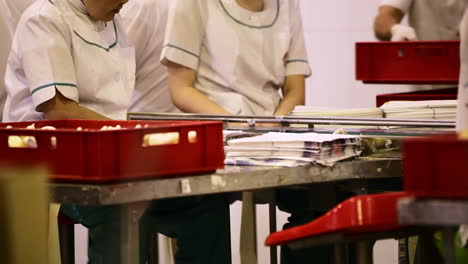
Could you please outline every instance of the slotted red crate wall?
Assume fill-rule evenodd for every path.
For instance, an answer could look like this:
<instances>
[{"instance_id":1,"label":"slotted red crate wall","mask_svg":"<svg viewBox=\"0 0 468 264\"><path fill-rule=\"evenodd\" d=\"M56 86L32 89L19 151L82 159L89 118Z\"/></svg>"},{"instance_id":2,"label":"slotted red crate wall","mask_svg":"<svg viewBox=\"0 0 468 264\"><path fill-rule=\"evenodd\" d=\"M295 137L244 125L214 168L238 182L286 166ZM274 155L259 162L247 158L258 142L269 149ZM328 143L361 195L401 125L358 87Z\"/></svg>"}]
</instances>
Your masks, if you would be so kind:
<instances>
[{"instance_id":1,"label":"slotted red crate wall","mask_svg":"<svg viewBox=\"0 0 468 264\"><path fill-rule=\"evenodd\" d=\"M18 123L0 123L0 162L23 164L29 164L35 162L46 163L50 168L53 180L87 182L104 182L176 175L210 172L223 167L224 155L221 122L183 121L106 121L84 120L54 120L50 121L22 122ZM179 133L179 143L153 146L143 146L144 135L172 132ZM34 136L37 143L37 149L23 148L10 148L7 139L11 136ZM36 128L47 126L53 126L58 130L24 129L29 125L34 123ZM115 126L119 125L124 129L112 130L99 130L104 126ZM188 135L192 131L196 132L196 142L189 142ZM57 143L55 149L51 144L51 137L56 137ZM142 128L135 128L136 124L141 124ZM83 131L78 131L77 127L82 127Z\"/></svg>"}]
</instances>

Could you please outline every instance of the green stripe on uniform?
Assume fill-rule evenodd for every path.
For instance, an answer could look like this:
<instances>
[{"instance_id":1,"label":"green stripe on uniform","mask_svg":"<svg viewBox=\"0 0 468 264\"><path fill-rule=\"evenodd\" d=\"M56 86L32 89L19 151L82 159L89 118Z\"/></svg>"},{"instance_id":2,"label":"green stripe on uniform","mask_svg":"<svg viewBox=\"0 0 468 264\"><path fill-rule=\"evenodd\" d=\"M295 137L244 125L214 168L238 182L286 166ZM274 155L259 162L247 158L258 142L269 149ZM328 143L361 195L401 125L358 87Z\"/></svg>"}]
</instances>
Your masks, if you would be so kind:
<instances>
[{"instance_id":1,"label":"green stripe on uniform","mask_svg":"<svg viewBox=\"0 0 468 264\"><path fill-rule=\"evenodd\" d=\"M76 35L86 43L90 45L95 46L104 50L108 52L114 47L117 45L118 41L118 35L115 22L113 19L113 23L115 35L115 42L112 44L107 48L95 43L89 41L85 39L79 34L74 30L73 31Z\"/></svg>"},{"instance_id":2,"label":"green stripe on uniform","mask_svg":"<svg viewBox=\"0 0 468 264\"><path fill-rule=\"evenodd\" d=\"M169 47L177 49L188 54L193 56L197 58L200 58L199 55L196 54L180 47L170 44L167 44L163 47Z\"/></svg>"},{"instance_id":3,"label":"green stripe on uniform","mask_svg":"<svg viewBox=\"0 0 468 264\"><path fill-rule=\"evenodd\" d=\"M294 60L288 60L287 59L286 64L297 62L308 63L308 62L309 61L300 59L296 59Z\"/></svg>"},{"instance_id":4,"label":"green stripe on uniform","mask_svg":"<svg viewBox=\"0 0 468 264\"><path fill-rule=\"evenodd\" d=\"M222 2L222 0L219 0L219 2L225 13L233 20L237 23L244 26L251 28L258 29L270 28L271 27L275 24L278 19L280 11L280 5L279 0L277 0L277 9L275 17L272 23L268 25L260 26L250 25L243 22L233 17L227 10Z\"/></svg>"},{"instance_id":5,"label":"green stripe on uniform","mask_svg":"<svg viewBox=\"0 0 468 264\"><path fill-rule=\"evenodd\" d=\"M77 85L76 84L66 83L52 83L44 85L43 85L32 90L34 91L31 92L31 96L32 95L38 91L45 88L52 86L64 86L73 87L77 87Z\"/></svg>"}]
</instances>

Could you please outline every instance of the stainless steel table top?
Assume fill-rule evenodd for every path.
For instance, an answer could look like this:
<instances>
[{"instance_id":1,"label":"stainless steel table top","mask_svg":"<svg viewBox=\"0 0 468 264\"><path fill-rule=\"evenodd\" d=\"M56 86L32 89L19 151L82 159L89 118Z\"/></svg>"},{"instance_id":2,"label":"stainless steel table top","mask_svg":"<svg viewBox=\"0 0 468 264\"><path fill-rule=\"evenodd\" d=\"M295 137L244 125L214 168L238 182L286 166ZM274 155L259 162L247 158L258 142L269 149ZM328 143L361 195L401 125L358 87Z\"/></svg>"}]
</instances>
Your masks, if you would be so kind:
<instances>
[{"instance_id":1,"label":"stainless steel table top","mask_svg":"<svg viewBox=\"0 0 468 264\"><path fill-rule=\"evenodd\" d=\"M423 225L446 226L456 226L462 224L468 224L468 200L453 200L431 199L420 199L408 198L399 201L398 210L400 223L412 225Z\"/></svg>"},{"instance_id":2,"label":"stainless steel table top","mask_svg":"<svg viewBox=\"0 0 468 264\"><path fill-rule=\"evenodd\" d=\"M386 158L361 158L356 160L341 162L332 167L325 167L318 165L291 168L246 166L242 167L230 166L210 174L197 175L179 177L159 178L128 182L94 185L84 184L50 183L51 199L56 202L69 204L92 205L102 205L121 204L149 200L199 195L264 189L317 183L359 179L357 180L402 177L401 159L397 157L391 158Z\"/></svg>"}]
</instances>

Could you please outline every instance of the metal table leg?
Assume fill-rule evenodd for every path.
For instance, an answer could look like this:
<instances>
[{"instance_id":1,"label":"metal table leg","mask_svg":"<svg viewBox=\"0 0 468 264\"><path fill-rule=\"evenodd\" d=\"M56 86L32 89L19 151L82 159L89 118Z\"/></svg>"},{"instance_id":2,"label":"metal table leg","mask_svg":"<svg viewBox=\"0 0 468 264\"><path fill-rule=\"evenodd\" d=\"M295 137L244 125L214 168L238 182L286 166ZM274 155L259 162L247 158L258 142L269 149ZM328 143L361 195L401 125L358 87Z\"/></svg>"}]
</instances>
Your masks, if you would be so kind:
<instances>
[{"instance_id":1,"label":"metal table leg","mask_svg":"<svg viewBox=\"0 0 468 264\"><path fill-rule=\"evenodd\" d=\"M347 245L344 243L336 243L332 246L334 246L334 264L347 264L348 257L347 250Z\"/></svg>"},{"instance_id":2,"label":"metal table leg","mask_svg":"<svg viewBox=\"0 0 468 264\"><path fill-rule=\"evenodd\" d=\"M428 232L420 234L418 244L419 242L419 250L417 250L417 255L418 259L417 263L426 264L438 264L443 263L443 261L442 257L438 254L438 250L436 246L434 245L434 241L433 232Z\"/></svg>"},{"instance_id":3,"label":"metal table leg","mask_svg":"<svg viewBox=\"0 0 468 264\"><path fill-rule=\"evenodd\" d=\"M269 206L269 213L270 233L276 232L276 224L277 226L276 217L276 201L274 198L273 201L270 201ZM277 254L277 247L275 246L271 246L270 249L270 264L276 264L278 263Z\"/></svg>"},{"instance_id":4,"label":"metal table leg","mask_svg":"<svg viewBox=\"0 0 468 264\"><path fill-rule=\"evenodd\" d=\"M241 264L257 264L257 259L256 236L256 214L255 205L253 199L253 192L243 192L242 195L242 202L243 200L242 209L241 233L240 242L240 250Z\"/></svg>"},{"instance_id":5,"label":"metal table leg","mask_svg":"<svg viewBox=\"0 0 468 264\"><path fill-rule=\"evenodd\" d=\"M444 256L445 264L455 264L455 248L454 241L457 230L457 227L445 227L442 232L443 234Z\"/></svg>"},{"instance_id":6,"label":"metal table leg","mask_svg":"<svg viewBox=\"0 0 468 264\"><path fill-rule=\"evenodd\" d=\"M360 241L356 243L357 257L357 263L362 264L373 264L373 246L375 241L371 241L368 240L364 241Z\"/></svg>"},{"instance_id":7,"label":"metal table leg","mask_svg":"<svg viewBox=\"0 0 468 264\"><path fill-rule=\"evenodd\" d=\"M159 244L158 235L159 234L155 233L152 238L151 241L148 260L148 264L159 264Z\"/></svg>"},{"instance_id":8,"label":"metal table leg","mask_svg":"<svg viewBox=\"0 0 468 264\"><path fill-rule=\"evenodd\" d=\"M144 202L139 202L135 203L125 204L121 206L121 246L120 244L121 262L123 264L136 264L140 263L139 260L139 221L141 217L147 208L150 202L146 201Z\"/></svg>"}]
</instances>

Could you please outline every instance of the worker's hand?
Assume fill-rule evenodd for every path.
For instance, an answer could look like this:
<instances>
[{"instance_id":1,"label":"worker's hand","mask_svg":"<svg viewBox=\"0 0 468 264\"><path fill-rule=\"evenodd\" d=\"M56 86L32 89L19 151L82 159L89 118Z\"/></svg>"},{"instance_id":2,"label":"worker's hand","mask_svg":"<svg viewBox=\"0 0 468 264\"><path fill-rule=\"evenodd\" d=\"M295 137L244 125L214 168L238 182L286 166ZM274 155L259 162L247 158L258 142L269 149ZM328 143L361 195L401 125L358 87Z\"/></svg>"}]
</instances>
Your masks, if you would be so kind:
<instances>
[{"instance_id":1,"label":"worker's hand","mask_svg":"<svg viewBox=\"0 0 468 264\"><path fill-rule=\"evenodd\" d=\"M398 24L396 24L392 26L391 30L392 38L391 36L391 41L417 41L416 33L414 29L411 27L404 25Z\"/></svg>"}]
</instances>

